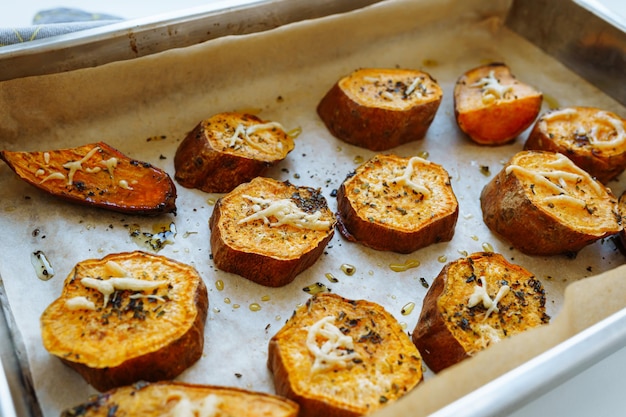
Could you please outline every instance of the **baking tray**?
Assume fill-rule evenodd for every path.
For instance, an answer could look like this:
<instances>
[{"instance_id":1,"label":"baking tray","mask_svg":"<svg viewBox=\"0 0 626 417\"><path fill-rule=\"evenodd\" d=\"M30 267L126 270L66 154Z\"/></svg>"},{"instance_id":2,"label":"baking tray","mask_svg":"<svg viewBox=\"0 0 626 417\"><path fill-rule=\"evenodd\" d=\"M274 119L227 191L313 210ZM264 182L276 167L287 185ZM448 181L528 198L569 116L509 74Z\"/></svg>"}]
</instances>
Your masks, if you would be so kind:
<instances>
[{"instance_id":1,"label":"baking tray","mask_svg":"<svg viewBox=\"0 0 626 417\"><path fill-rule=\"evenodd\" d=\"M0 74L7 79L71 70L149 55L173 48L183 48L211 39L232 34L238 35L275 28L290 23L334 13L345 13L356 3L350 2L319 2L320 8L307 7L306 2L289 1L240 3L225 10L210 9L206 14L201 11L150 21L124 23L132 27L114 27L39 42L22 48L9 47L0 51ZM563 0L548 2L534 1L511 1L506 16L506 25L527 38L622 104L626 102L622 84L625 43L623 31L616 25L599 18L578 4ZM438 411L442 415L495 415L515 408L540 390L574 375L624 345L623 314L622 310L562 343L463 397ZM38 405L30 387L27 368L24 377L9 375L18 398L27 399L28 414L39 415ZM193 28L214 26L219 21L222 32L214 32L207 38L189 36ZM558 37L551 32L553 17L567 9L568 18L559 29ZM12 320L8 300L0 297L10 328ZM16 356L24 355L19 338L14 338ZM16 366L7 367L12 372L24 364L22 357L15 359ZM583 21L585 30L565 30L580 24ZM403 400L393 410L402 410ZM594 58L595 65L589 65L589 56ZM267 19L268 13L281 19ZM528 17L545 16L547 19L532 19ZM356 7L362 7L375 2L365 2ZM16 408L20 409L22 401L16 401ZM47 65L32 65L46 61ZM248 22L245 26L234 22ZM338 8L323 9L330 5ZM184 28L190 28L186 36ZM556 358L568 358L561 362ZM465 404L474 404L466 409Z\"/></svg>"}]
</instances>

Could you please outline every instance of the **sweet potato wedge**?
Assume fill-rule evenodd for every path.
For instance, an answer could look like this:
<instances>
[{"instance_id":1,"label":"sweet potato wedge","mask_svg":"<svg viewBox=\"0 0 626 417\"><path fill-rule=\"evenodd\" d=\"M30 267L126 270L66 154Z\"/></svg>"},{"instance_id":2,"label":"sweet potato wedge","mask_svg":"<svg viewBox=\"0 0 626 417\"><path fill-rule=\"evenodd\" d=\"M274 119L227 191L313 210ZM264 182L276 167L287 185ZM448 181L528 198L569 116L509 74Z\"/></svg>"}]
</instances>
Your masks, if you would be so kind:
<instances>
[{"instance_id":1,"label":"sweet potato wedge","mask_svg":"<svg viewBox=\"0 0 626 417\"><path fill-rule=\"evenodd\" d=\"M457 200L451 187L449 175L442 166L419 157L405 158L393 155L380 155L375 156L361 165L344 180L337 193L338 211L338 229L343 236L350 241L358 242L373 249L403 253L409 253L434 243L452 240L459 210Z\"/></svg>"},{"instance_id":2,"label":"sweet potato wedge","mask_svg":"<svg viewBox=\"0 0 626 417\"><path fill-rule=\"evenodd\" d=\"M517 249L527 254L536 255L574 254L587 245L605 237L618 234L622 228L616 198L609 189L588 174L563 155L544 151L523 151L516 154L494 178L483 188L480 199L484 222L493 231L508 241Z\"/></svg>"},{"instance_id":3,"label":"sweet potato wedge","mask_svg":"<svg viewBox=\"0 0 626 417\"><path fill-rule=\"evenodd\" d=\"M320 293L307 300L306 305L299 307L285 324L269 341L268 366L272 373L277 394L290 398L300 405L300 417L325 416L359 416L371 413L389 403L398 399L411 390L422 380L422 361L419 353L402 327L381 305L365 300L349 300L331 293Z\"/></svg>"},{"instance_id":4,"label":"sweet potato wedge","mask_svg":"<svg viewBox=\"0 0 626 417\"><path fill-rule=\"evenodd\" d=\"M333 214L328 208L326 200L318 190L307 187L300 187L268 178L258 177L249 182L242 184L218 200L210 219L211 247L214 265L219 269L237 274L262 285L276 287L288 284L300 273L312 265L321 255L334 233L335 219Z\"/></svg>"},{"instance_id":5,"label":"sweet potato wedge","mask_svg":"<svg viewBox=\"0 0 626 417\"><path fill-rule=\"evenodd\" d=\"M447 264L433 282L426 295L418 322L412 334L412 339L430 370L438 372L467 358L503 339L549 322L550 318L545 311L545 293L541 282L536 279L534 275L519 265L510 264L501 254L483 252L470 255Z\"/></svg>"},{"instance_id":6,"label":"sweet potato wedge","mask_svg":"<svg viewBox=\"0 0 626 417\"><path fill-rule=\"evenodd\" d=\"M155 417L166 416L216 416L265 417L297 417L299 406L293 401L273 395L230 387L211 386L169 381L151 383L142 381L131 385L117 388L95 396L81 404L63 411L60 417L96 417L129 416ZM111 410L115 411L112 415Z\"/></svg>"},{"instance_id":7,"label":"sweet potato wedge","mask_svg":"<svg viewBox=\"0 0 626 417\"><path fill-rule=\"evenodd\" d=\"M571 159L574 163L604 184L614 179L626 169L626 120L611 112L591 107L569 107L547 112L539 118L532 129L524 146L525 150L543 150L561 153Z\"/></svg>"},{"instance_id":8,"label":"sweet potato wedge","mask_svg":"<svg viewBox=\"0 0 626 417\"><path fill-rule=\"evenodd\" d=\"M420 140L424 137L434 118L441 102L443 93L439 85L428 73L410 69L388 69L367 68L357 70L337 81L321 100L317 108L318 114L329 130L334 136L350 144L376 151L387 150L409 142Z\"/></svg>"},{"instance_id":9,"label":"sweet potato wedge","mask_svg":"<svg viewBox=\"0 0 626 417\"><path fill-rule=\"evenodd\" d=\"M512 141L533 123L540 111L543 98L542 93L533 87L518 80L511 72L509 67L501 63L494 63L471 69L465 73L457 80L454 90L454 98L455 118L459 128L475 142L482 145L500 145Z\"/></svg>"},{"instance_id":10,"label":"sweet potato wedge","mask_svg":"<svg viewBox=\"0 0 626 417\"><path fill-rule=\"evenodd\" d=\"M66 279L60 297L47 307L41 317L41 333L44 347L53 355L75 370L96 389L102 391L134 383L139 380L154 381L172 379L196 362L201 356L204 344L204 329L208 308L207 290L201 278L193 267L156 255L138 251L126 253L111 254L101 259L90 259L78 263Z\"/></svg>"},{"instance_id":11,"label":"sweet potato wedge","mask_svg":"<svg viewBox=\"0 0 626 417\"><path fill-rule=\"evenodd\" d=\"M166 172L147 163L131 159L106 143L100 142L75 148L34 152L15 152L6 150L0 151L0 157L20 178L37 188L56 197L78 204L97 207L124 213L151 215L176 212L176 189L174 183Z\"/></svg>"},{"instance_id":12,"label":"sweet potato wedge","mask_svg":"<svg viewBox=\"0 0 626 417\"><path fill-rule=\"evenodd\" d=\"M229 192L237 186L263 174L269 167L283 160L294 148L294 140L279 123L264 121L254 115L235 112L217 114L199 123L185 138L178 147L175 157L175 178L180 185L189 188L196 188L206 192L221 193Z\"/></svg>"}]
</instances>

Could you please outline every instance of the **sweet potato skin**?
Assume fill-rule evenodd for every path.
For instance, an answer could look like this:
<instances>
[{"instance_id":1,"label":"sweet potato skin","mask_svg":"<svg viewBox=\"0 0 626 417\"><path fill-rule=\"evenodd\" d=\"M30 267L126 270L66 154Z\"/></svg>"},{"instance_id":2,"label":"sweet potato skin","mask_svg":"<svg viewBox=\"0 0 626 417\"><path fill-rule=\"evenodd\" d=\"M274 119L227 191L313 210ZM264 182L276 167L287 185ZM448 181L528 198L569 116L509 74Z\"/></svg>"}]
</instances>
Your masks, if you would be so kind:
<instances>
[{"instance_id":1,"label":"sweet potato skin","mask_svg":"<svg viewBox=\"0 0 626 417\"><path fill-rule=\"evenodd\" d=\"M264 286L273 287L283 286L293 281L296 276L314 264L324 251L334 234L334 219L319 191L306 187L297 187L288 183L283 183L263 177L258 177L249 183L244 183L237 187L230 193L218 200L209 221L211 233L210 239L213 262L218 269L236 274ZM266 196L274 195L283 198L288 198L298 192L302 197L303 201L315 201L313 205L320 209L331 222L328 230L309 239L311 243L305 251L295 254L282 254L270 252L268 247L253 247L246 243L244 248L237 246L236 242L237 238L232 236L233 230L227 231L226 221L239 220L245 216L236 214L229 200L244 193L256 194L256 190L263 190ZM236 230L243 230L247 225L242 225ZM279 241L267 245L280 245ZM239 239L243 238L243 234L239 233Z\"/></svg>"},{"instance_id":2,"label":"sweet potato skin","mask_svg":"<svg viewBox=\"0 0 626 417\"><path fill-rule=\"evenodd\" d=\"M626 167L626 144L621 144L611 149L601 149L591 144L586 136L577 134L573 125L569 131L563 128L551 128L544 119L550 112L541 116L534 125L524 145L524 150L541 150L563 154L602 183L606 184L620 175ZM559 110L557 111L572 110L577 112L579 118L590 126L590 130L594 124L593 119L600 113L606 114L618 121L626 128L626 121L612 112L607 112L597 108L578 106Z\"/></svg>"},{"instance_id":3,"label":"sweet potato skin","mask_svg":"<svg viewBox=\"0 0 626 417\"><path fill-rule=\"evenodd\" d=\"M273 395L236 388L194 384L172 381L147 382L141 381L132 385L116 388L100 394L81 404L63 411L60 417L72 417L80 415L86 417L111 417L111 410L115 410L117 415L156 417L167 415L179 402L182 395L192 402L200 402L210 396L216 397L217 406L222 414L246 417L265 417L269 416L284 417L297 417L299 408L297 404L290 400Z\"/></svg>"},{"instance_id":4,"label":"sweet potato skin","mask_svg":"<svg viewBox=\"0 0 626 417\"><path fill-rule=\"evenodd\" d=\"M176 152L174 161L175 169L175 179L181 185L187 188L195 188L205 192L214 193L224 193L232 191L236 186L263 174L270 167L283 160L294 147L292 139L283 132L275 132L279 141L283 141L283 151L269 154L238 152L228 151L218 145L221 140L216 139L216 135L223 133L224 128L235 128L229 123L235 123L239 121L247 126L264 123L261 119L254 115L233 113L221 113L201 122L183 139Z\"/></svg>"},{"instance_id":5,"label":"sweet potato skin","mask_svg":"<svg viewBox=\"0 0 626 417\"><path fill-rule=\"evenodd\" d=\"M448 201L443 212L433 213L427 220L421 224L405 220L403 215L398 217L397 209L392 209L392 213L388 213L383 224L380 218L369 218L367 214L359 209L361 203L349 196L358 185L351 185L357 178L368 170L377 168L377 164L405 164L410 160L392 155L377 155L358 168L354 174L350 174L341 185L337 192L337 224L339 232L348 240L352 242L357 242L373 249L407 254L432 244L442 242L449 241L453 238L459 210L457 202L453 192L449 186L449 177L443 168L430 163L431 169L436 169L437 177L446 184L433 191L433 198ZM421 210L420 203L405 206L408 212ZM372 202L378 205L389 204L372 198ZM381 184L386 179L380 179Z\"/></svg>"},{"instance_id":6,"label":"sweet potato skin","mask_svg":"<svg viewBox=\"0 0 626 417\"><path fill-rule=\"evenodd\" d=\"M298 308L284 326L270 340L268 350L268 367L272 373L276 392L300 404L300 417L309 417L322 415L336 417L346 416L355 417L371 413L388 403L397 400L417 386L423 379L421 357L398 322L379 305L365 300L348 300L336 294L320 293L307 300L306 305ZM311 369L313 361L304 343L307 337L308 327L320 319L331 315L336 317L337 327L354 339L355 350L363 359L355 364L352 368L323 371L313 375ZM361 383L367 388L359 388Z\"/></svg>"},{"instance_id":7,"label":"sweet potato skin","mask_svg":"<svg viewBox=\"0 0 626 417\"><path fill-rule=\"evenodd\" d=\"M79 374L98 391L105 391L117 387L134 383L140 380L153 381L173 379L194 363L201 357L204 345L204 329L208 311L208 295L206 287L193 268L159 256L137 251L110 255L100 260L87 260L79 263L65 281L63 294L43 312L41 318L42 338L46 349ZM108 261L121 262L141 259L139 263L158 262L170 269L170 273L194 274L181 278L196 281L192 284L193 294L187 294L196 314L184 332L184 327L176 330L177 338L165 341L158 337L148 346L141 340L137 340L137 351L119 351L110 362L106 359L104 364L95 364L89 355L81 355L79 344L85 342L76 340L73 346L68 342L59 325L60 320L71 321L66 326L79 325L87 329L81 337L88 338L88 343L104 344L98 348L102 350L116 349L108 341L107 332L121 331L127 325L122 322L114 328L108 328L114 324L107 324L107 311L115 315L115 307L105 307L93 312L78 312L70 310L62 305L70 296L77 293L75 288L80 279L91 275L92 265L100 265ZM134 319L134 325L141 325L147 321L159 319L148 317L144 319ZM72 323L77 314L82 315L79 323ZM131 339L131 333L121 339ZM188 304L182 308L191 308Z\"/></svg>"},{"instance_id":8,"label":"sweet potato skin","mask_svg":"<svg viewBox=\"0 0 626 417\"><path fill-rule=\"evenodd\" d=\"M174 183L166 172L147 163L131 159L116 149L103 142L85 145L75 148L36 152L14 152L5 150L0 152L0 157L22 179L33 186L53 196L73 203L125 213L147 215L156 215L176 212L176 189ZM97 168L100 172L88 173L81 168L73 174L71 185L67 178L55 179L45 179L50 173L64 174L71 171L62 166L71 161L79 161L95 148L99 148L92 157L82 162L83 168ZM100 161L106 161L111 159L115 160L115 166L109 170ZM121 186L122 179L127 185Z\"/></svg>"},{"instance_id":9,"label":"sweet potato skin","mask_svg":"<svg viewBox=\"0 0 626 417\"><path fill-rule=\"evenodd\" d=\"M588 233L577 229L560 220L553 214L539 207L530 199L521 182L515 175L507 175L505 166L483 189L480 196L480 202L485 224L494 232L503 237L517 249L526 254L533 255L573 255L586 246L600 239L617 233L619 228L616 220L614 230L600 231L596 233ZM617 220L618 214L616 206L614 216Z\"/></svg>"},{"instance_id":10,"label":"sweet potato skin","mask_svg":"<svg viewBox=\"0 0 626 417\"><path fill-rule=\"evenodd\" d=\"M435 116L442 99L442 93L438 86L433 87L433 98L426 100L422 103L408 106L404 109L388 109L376 102L365 104L354 100L339 80L330 89L318 104L317 109L318 114L332 134L336 137L348 143L374 151L381 151L390 149L412 141L423 139ZM383 74L383 76L396 76L392 70L363 69L355 72L350 76L355 76L359 71L368 74ZM423 76L433 85L437 84L429 75L420 71L398 70L398 72L406 71L408 76Z\"/></svg>"},{"instance_id":11,"label":"sweet potato skin","mask_svg":"<svg viewBox=\"0 0 626 417\"><path fill-rule=\"evenodd\" d=\"M543 98L543 94L530 86L520 82L512 74L509 68L504 63L493 63L469 70L457 80L454 90L454 97L455 119L459 128L475 142L482 145L502 145L512 141L533 123L540 111ZM514 98L503 100L497 100L491 103L483 103L481 88L473 85L483 78L489 75L490 71L494 72L495 76L503 85L510 86L513 90Z\"/></svg>"}]
</instances>

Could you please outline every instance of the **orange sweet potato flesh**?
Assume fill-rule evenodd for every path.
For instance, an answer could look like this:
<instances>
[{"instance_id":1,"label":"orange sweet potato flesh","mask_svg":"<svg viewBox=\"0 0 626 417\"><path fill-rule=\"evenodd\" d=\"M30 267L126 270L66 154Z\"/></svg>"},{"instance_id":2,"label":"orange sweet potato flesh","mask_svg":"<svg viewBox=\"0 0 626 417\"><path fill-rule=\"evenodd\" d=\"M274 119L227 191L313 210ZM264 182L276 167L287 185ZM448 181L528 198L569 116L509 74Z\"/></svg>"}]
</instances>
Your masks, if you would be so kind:
<instances>
[{"instance_id":1,"label":"orange sweet potato flesh","mask_svg":"<svg viewBox=\"0 0 626 417\"><path fill-rule=\"evenodd\" d=\"M543 98L542 93L529 85L517 80L507 65L500 63L494 63L469 70L458 79L454 89L454 99L455 115L458 126L465 133L476 143L484 145L499 145L507 143L513 140L533 123L539 113ZM496 88L492 90L484 83L486 79L497 80ZM498 96L497 88L509 89L502 97Z\"/></svg>"},{"instance_id":2,"label":"orange sweet potato flesh","mask_svg":"<svg viewBox=\"0 0 626 417\"><path fill-rule=\"evenodd\" d=\"M417 386L423 378L421 356L402 327L391 314L378 304L365 300L349 300L332 293L320 293L309 299L305 305L298 308L284 326L269 342L268 365L273 375L276 392L297 402L301 407L300 417L326 416L331 417L355 417L371 413L387 404L397 400ZM315 360L306 343L310 326L330 316L334 317L334 326L354 341L353 347L357 357L344 367L334 367L318 370L313 369ZM315 343L319 345L326 343L325 338L316 338Z\"/></svg>"},{"instance_id":3,"label":"orange sweet potato flesh","mask_svg":"<svg viewBox=\"0 0 626 417\"><path fill-rule=\"evenodd\" d=\"M93 397L84 403L63 411L60 417L112 417L111 410L115 410L115 416L132 416L155 417L175 415L174 410L184 404L194 408L198 411L202 405L213 404L217 412L215 416L265 417L297 417L299 408L297 404L287 399L278 396L231 387L225 387L193 384L171 381L164 381L154 383L142 382L114 389Z\"/></svg>"},{"instance_id":4,"label":"orange sweet potato flesh","mask_svg":"<svg viewBox=\"0 0 626 417\"><path fill-rule=\"evenodd\" d=\"M165 257L138 251L125 253L112 254L100 259L90 259L78 263L65 280L61 295L45 309L40 319L43 344L46 350L76 371L92 386L101 391L134 383L139 380L156 381L174 378L198 360L202 354L204 343L204 328L208 310L208 299L206 286L194 268ZM130 277L145 283L158 283L157 287L144 290L118 288L105 299L104 293L85 284L87 278L94 278L106 283L120 276ZM92 308L85 306L73 307L71 303L79 299L75 297L84 297L93 304Z\"/></svg>"},{"instance_id":5,"label":"orange sweet potato flesh","mask_svg":"<svg viewBox=\"0 0 626 417\"><path fill-rule=\"evenodd\" d=\"M425 362L432 371L438 372L468 358L500 340L548 322L550 318L545 312L545 296L543 287L533 274L518 265L509 263L502 255L495 253L479 252L447 264L433 282L426 295L418 322L412 334L412 340L420 351ZM487 315L488 309L481 303L469 308L469 301L477 286L482 286L480 282L481 277L486 287L487 295L493 300L503 285L509 286L509 291L497 302L497 310Z\"/></svg>"},{"instance_id":6,"label":"orange sweet potato flesh","mask_svg":"<svg viewBox=\"0 0 626 417\"><path fill-rule=\"evenodd\" d=\"M437 82L428 73L410 69L393 69L366 68L357 70L342 78L327 92L318 105L317 110L318 114L329 130L334 136L348 143L375 151L387 150L406 143L423 139L435 116L441 102L443 93Z\"/></svg>"},{"instance_id":7,"label":"orange sweet potato flesh","mask_svg":"<svg viewBox=\"0 0 626 417\"><path fill-rule=\"evenodd\" d=\"M17 152L5 150L0 152L0 157L23 180L46 193L70 202L125 213L151 215L176 212L176 189L174 183L166 172L147 163L132 159L105 143L101 142L68 149L30 152Z\"/></svg>"}]
</instances>

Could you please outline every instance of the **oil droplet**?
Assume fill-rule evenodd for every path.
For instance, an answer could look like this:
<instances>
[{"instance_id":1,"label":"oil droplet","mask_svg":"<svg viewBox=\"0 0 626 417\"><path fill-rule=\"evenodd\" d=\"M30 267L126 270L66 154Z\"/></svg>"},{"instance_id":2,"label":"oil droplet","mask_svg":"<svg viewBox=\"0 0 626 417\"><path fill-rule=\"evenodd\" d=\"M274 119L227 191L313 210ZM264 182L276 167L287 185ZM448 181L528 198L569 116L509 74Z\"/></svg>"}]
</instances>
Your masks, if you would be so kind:
<instances>
[{"instance_id":1,"label":"oil droplet","mask_svg":"<svg viewBox=\"0 0 626 417\"><path fill-rule=\"evenodd\" d=\"M207 204L209 204L211 206L215 205L217 200L214 198L209 198L206 200Z\"/></svg>"},{"instance_id":2,"label":"oil droplet","mask_svg":"<svg viewBox=\"0 0 626 417\"><path fill-rule=\"evenodd\" d=\"M45 254L41 251L36 251L31 254L31 262L39 279L45 281L51 279L54 275L54 271Z\"/></svg>"},{"instance_id":3,"label":"oil droplet","mask_svg":"<svg viewBox=\"0 0 626 417\"><path fill-rule=\"evenodd\" d=\"M270 296L269 295L265 295L261 297L261 301L266 302L270 300Z\"/></svg>"},{"instance_id":4,"label":"oil droplet","mask_svg":"<svg viewBox=\"0 0 626 417\"><path fill-rule=\"evenodd\" d=\"M446 255L442 255L438 257L438 262L443 263L447 262L447 257Z\"/></svg>"},{"instance_id":5,"label":"oil droplet","mask_svg":"<svg viewBox=\"0 0 626 417\"><path fill-rule=\"evenodd\" d=\"M220 313L221 311L218 307L214 307L213 310L215 313Z\"/></svg>"},{"instance_id":6,"label":"oil droplet","mask_svg":"<svg viewBox=\"0 0 626 417\"><path fill-rule=\"evenodd\" d=\"M230 298L226 297L225 299L224 297L224 303L226 304L230 304L231 302Z\"/></svg>"},{"instance_id":7,"label":"oil droplet","mask_svg":"<svg viewBox=\"0 0 626 417\"><path fill-rule=\"evenodd\" d=\"M354 157L353 162L356 164L360 164L364 162L364 158L360 155L358 155Z\"/></svg>"},{"instance_id":8,"label":"oil droplet","mask_svg":"<svg viewBox=\"0 0 626 417\"><path fill-rule=\"evenodd\" d=\"M399 323L402 329L405 330L406 330L408 326L406 322L401 322Z\"/></svg>"},{"instance_id":9,"label":"oil droplet","mask_svg":"<svg viewBox=\"0 0 626 417\"><path fill-rule=\"evenodd\" d=\"M276 317L275 315L275 320L278 321L279 321L283 318L279 315L277 315Z\"/></svg>"},{"instance_id":10,"label":"oil droplet","mask_svg":"<svg viewBox=\"0 0 626 417\"><path fill-rule=\"evenodd\" d=\"M296 127L286 132L286 134L294 139L298 137L302 132L302 128L300 127Z\"/></svg>"},{"instance_id":11,"label":"oil droplet","mask_svg":"<svg viewBox=\"0 0 626 417\"><path fill-rule=\"evenodd\" d=\"M478 241L479 237L475 235L472 235L471 238L472 240L477 241Z\"/></svg>"},{"instance_id":12,"label":"oil droplet","mask_svg":"<svg viewBox=\"0 0 626 417\"><path fill-rule=\"evenodd\" d=\"M325 276L330 282L335 283L339 282L339 280L331 273L326 273Z\"/></svg>"},{"instance_id":13,"label":"oil droplet","mask_svg":"<svg viewBox=\"0 0 626 417\"><path fill-rule=\"evenodd\" d=\"M236 309L240 308L240 305L238 304L233 304L233 308Z\"/></svg>"},{"instance_id":14,"label":"oil droplet","mask_svg":"<svg viewBox=\"0 0 626 417\"><path fill-rule=\"evenodd\" d=\"M469 256L468 255L468 252L464 250L458 250L458 253L465 257Z\"/></svg>"},{"instance_id":15,"label":"oil droplet","mask_svg":"<svg viewBox=\"0 0 626 417\"><path fill-rule=\"evenodd\" d=\"M249 305L249 309L252 311L260 311L262 308L260 304L256 303L252 303Z\"/></svg>"},{"instance_id":16,"label":"oil droplet","mask_svg":"<svg viewBox=\"0 0 626 417\"><path fill-rule=\"evenodd\" d=\"M224 284L223 280L220 279L215 282L215 286L218 291L222 291L224 288Z\"/></svg>"},{"instance_id":17,"label":"oil droplet","mask_svg":"<svg viewBox=\"0 0 626 417\"><path fill-rule=\"evenodd\" d=\"M346 275L350 276L354 275L356 271L356 267L350 264L342 264L340 268Z\"/></svg>"},{"instance_id":18,"label":"oil droplet","mask_svg":"<svg viewBox=\"0 0 626 417\"><path fill-rule=\"evenodd\" d=\"M336 149L337 152L341 152L343 150L341 146L337 146Z\"/></svg>"},{"instance_id":19,"label":"oil droplet","mask_svg":"<svg viewBox=\"0 0 626 417\"><path fill-rule=\"evenodd\" d=\"M395 272L403 272L411 268L419 267L420 263L418 260L408 259L405 263L401 264L390 264L389 267Z\"/></svg>"},{"instance_id":20,"label":"oil droplet","mask_svg":"<svg viewBox=\"0 0 626 417\"><path fill-rule=\"evenodd\" d=\"M489 243L488 242L484 242L482 245L483 250L486 252L493 252L494 250L493 246Z\"/></svg>"},{"instance_id":21,"label":"oil droplet","mask_svg":"<svg viewBox=\"0 0 626 417\"><path fill-rule=\"evenodd\" d=\"M427 151L419 151L417 154L417 156L423 159L428 159L429 157L429 152Z\"/></svg>"},{"instance_id":22,"label":"oil droplet","mask_svg":"<svg viewBox=\"0 0 626 417\"><path fill-rule=\"evenodd\" d=\"M439 65L438 61L434 59L431 59L427 58L422 61L422 65L426 67L435 67Z\"/></svg>"},{"instance_id":23,"label":"oil droplet","mask_svg":"<svg viewBox=\"0 0 626 417\"><path fill-rule=\"evenodd\" d=\"M401 310L401 314L405 316L411 314L412 311L414 310L415 304L414 302L409 302L403 306Z\"/></svg>"},{"instance_id":24,"label":"oil droplet","mask_svg":"<svg viewBox=\"0 0 626 417\"><path fill-rule=\"evenodd\" d=\"M303 291L313 295L324 292L329 292L329 291L325 284L318 282L313 284L312 284L303 288Z\"/></svg>"},{"instance_id":25,"label":"oil droplet","mask_svg":"<svg viewBox=\"0 0 626 417\"><path fill-rule=\"evenodd\" d=\"M550 95L548 95L544 93L543 98L544 101L548 106L550 110L556 109L560 107L560 104L556 98Z\"/></svg>"}]
</instances>

